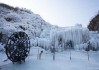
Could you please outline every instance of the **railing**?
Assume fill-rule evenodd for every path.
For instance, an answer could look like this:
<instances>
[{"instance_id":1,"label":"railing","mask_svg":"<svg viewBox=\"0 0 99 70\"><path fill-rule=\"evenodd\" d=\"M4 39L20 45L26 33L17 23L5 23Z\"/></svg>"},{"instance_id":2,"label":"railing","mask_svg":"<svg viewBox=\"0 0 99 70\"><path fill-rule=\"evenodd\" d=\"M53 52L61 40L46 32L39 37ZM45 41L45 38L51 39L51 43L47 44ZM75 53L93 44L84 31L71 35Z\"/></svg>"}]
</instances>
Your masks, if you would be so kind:
<instances>
[{"instance_id":1,"label":"railing","mask_svg":"<svg viewBox=\"0 0 99 70\"><path fill-rule=\"evenodd\" d=\"M48 58L49 57L49 58L51 58L52 60L56 60L57 58L61 57L61 58L68 58L69 60L72 60L73 58L76 58L76 57L82 57L82 59L85 59L89 61L91 56L90 56L91 53L96 53L96 51L72 50L70 48L69 50L64 50L64 51L63 50L58 52L50 52L50 51L45 51L42 49L36 47L36 48L32 48L31 51L34 51L34 53L30 53L30 56L34 55L33 56L36 56L37 57L37 60L41 60L41 59L46 57ZM60 49L60 48L57 48L57 49ZM50 57L48 55L50 55ZM62 55L60 56L60 55ZM56 48L55 48L56 49ZM77 55L77 56L76 56ZM48 56L48 57L47 56ZM63 56L63 57L62 57ZM84 56L84 57L83 56Z\"/></svg>"}]
</instances>

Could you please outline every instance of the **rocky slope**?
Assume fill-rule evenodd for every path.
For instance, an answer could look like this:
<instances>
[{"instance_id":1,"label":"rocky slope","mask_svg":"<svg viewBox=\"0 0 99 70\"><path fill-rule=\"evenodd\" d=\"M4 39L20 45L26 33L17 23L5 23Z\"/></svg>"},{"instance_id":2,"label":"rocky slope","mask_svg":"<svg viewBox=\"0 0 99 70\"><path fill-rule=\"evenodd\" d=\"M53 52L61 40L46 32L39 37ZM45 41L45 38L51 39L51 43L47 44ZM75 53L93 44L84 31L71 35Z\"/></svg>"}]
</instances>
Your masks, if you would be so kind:
<instances>
[{"instance_id":1,"label":"rocky slope","mask_svg":"<svg viewBox=\"0 0 99 70\"><path fill-rule=\"evenodd\" d=\"M88 26L88 29L91 31L99 31L99 12L90 22Z\"/></svg>"}]
</instances>

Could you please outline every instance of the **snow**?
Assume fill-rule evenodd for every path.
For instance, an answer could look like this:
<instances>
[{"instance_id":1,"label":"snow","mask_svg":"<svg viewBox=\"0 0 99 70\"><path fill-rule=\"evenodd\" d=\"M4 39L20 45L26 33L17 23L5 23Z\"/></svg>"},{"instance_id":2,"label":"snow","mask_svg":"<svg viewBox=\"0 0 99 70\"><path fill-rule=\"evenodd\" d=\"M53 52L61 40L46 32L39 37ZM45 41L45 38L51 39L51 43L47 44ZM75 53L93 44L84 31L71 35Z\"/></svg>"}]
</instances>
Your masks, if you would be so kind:
<instances>
[{"instance_id":1,"label":"snow","mask_svg":"<svg viewBox=\"0 0 99 70\"><path fill-rule=\"evenodd\" d=\"M3 51L3 46L1 42L0 45L0 52Z\"/></svg>"},{"instance_id":2,"label":"snow","mask_svg":"<svg viewBox=\"0 0 99 70\"><path fill-rule=\"evenodd\" d=\"M83 28L81 24L76 24L76 26L68 27L63 27L65 28L55 26L50 24L41 18L41 16L30 11L26 9L22 9L18 8L17 9L16 11L12 10L11 9L0 6L1 7L0 10L1 11L0 14L0 32L1 32L6 35L8 36L6 37L8 37L15 32L20 31L26 32L28 35L31 40L32 38L32 44L33 46L37 46L42 47L48 49L53 46L57 47L55 48L63 47L61 48L65 47L66 42L69 40L71 40L73 42L74 46L74 49L76 45L84 44L88 42L87 41L91 40L90 35L90 33L88 29L87 28ZM58 41L61 39L62 39L62 42ZM82 48L81 45L80 48Z\"/></svg>"},{"instance_id":3,"label":"snow","mask_svg":"<svg viewBox=\"0 0 99 70\"><path fill-rule=\"evenodd\" d=\"M67 27L69 28L64 28L56 29L52 30L50 34L51 40L51 44L55 45L53 46L57 45L55 46L59 48L60 44L62 46L60 47L65 47L66 42L70 40L71 40L74 45L74 49L76 45L87 43L87 42L89 39L89 30L85 28L81 27ZM61 41L60 42L60 40L61 40ZM80 47L81 47L81 46L80 45Z\"/></svg>"},{"instance_id":4,"label":"snow","mask_svg":"<svg viewBox=\"0 0 99 70\"><path fill-rule=\"evenodd\" d=\"M0 53L0 67L4 65L6 65L10 63L11 63L11 61L7 59L7 57L4 52L2 53ZM9 61L6 61L7 60Z\"/></svg>"},{"instance_id":5,"label":"snow","mask_svg":"<svg viewBox=\"0 0 99 70\"><path fill-rule=\"evenodd\" d=\"M16 11L15 11L5 7L2 7L0 4L0 30L1 28L0 32L4 32L2 33L6 34L10 36L13 32L19 31L23 31L26 32L29 36L30 38L39 37L42 31L45 30L49 30L46 28L49 28L53 25L51 25L47 22L42 19L41 16L30 11L25 9L19 9L18 7Z\"/></svg>"},{"instance_id":6,"label":"snow","mask_svg":"<svg viewBox=\"0 0 99 70\"><path fill-rule=\"evenodd\" d=\"M12 62L8 62L8 65L7 63L6 65L7 62L2 62L5 63L5 65L1 64L1 63L0 61L0 66L2 70L15 70L13 69L18 70L98 70L99 68L99 62L98 64L99 60L99 56L96 55L99 55L99 52L95 52L91 51L89 52L90 58L88 62L87 52L83 51L81 51L71 50L71 60L68 58L70 58L70 54L69 56L70 52L68 50L63 52L56 52L56 56L54 62L52 58L53 57L52 53L45 51L43 49L36 47L33 48L32 46L31 51L29 57L27 57L26 62L21 64L15 63L14 65ZM37 58L38 50L39 48L39 51L43 50L43 52L41 60L38 60Z\"/></svg>"},{"instance_id":7,"label":"snow","mask_svg":"<svg viewBox=\"0 0 99 70\"><path fill-rule=\"evenodd\" d=\"M1 42L0 45L0 70L21 70L99 70L99 51L89 51L89 62L88 59L88 55L86 51L83 51L88 47L88 43L90 42L90 46L98 50L99 50L99 34L98 32L94 32L90 31L86 28L82 27L82 25L80 24L76 24L75 26L69 27L60 27L52 25L44 20L42 18L40 15L36 14L29 10L25 9L16 8L16 11L12 9L12 10L8 8L0 6L0 33L2 32L4 35L8 35L5 37L9 37L12 33L19 31L22 31L27 33L30 39L31 45L31 50L29 55L26 59L26 62L21 64L15 63L17 64L11 64L13 63L9 60L8 59L4 51L4 44L3 46ZM64 47L67 47L66 44L68 41L72 41L72 42L74 49L75 50L70 50L68 48L65 50L64 51ZM54 47L59 51L57 51L55 56L55 60L53 62L53 55L49 49L53 47ZM38 55L43 49L43 52L41 60L38 59ZM71 51L71 61L70 58L70 51Z\"/></svg>"}]
</instances>

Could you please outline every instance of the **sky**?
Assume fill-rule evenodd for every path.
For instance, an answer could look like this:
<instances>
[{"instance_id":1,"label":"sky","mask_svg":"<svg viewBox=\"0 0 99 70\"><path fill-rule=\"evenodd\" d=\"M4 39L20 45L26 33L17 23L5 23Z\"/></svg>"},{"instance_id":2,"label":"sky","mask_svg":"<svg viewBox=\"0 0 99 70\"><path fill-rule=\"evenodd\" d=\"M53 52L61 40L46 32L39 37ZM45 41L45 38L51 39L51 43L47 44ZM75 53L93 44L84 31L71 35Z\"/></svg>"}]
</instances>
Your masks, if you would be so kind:
<instances>
[{"instance_id":1,"label":"sky","mask_svg":"<svg viewBox=\"0 0 99 70\"><path fill-rule=\"evenodd\" d=\"M5 3L15 7L26 8L37 14L38 14L46 21L53 25L57 25L61 27L74 26L76 25L74 24L82 24L82 26L87 27L87 26L92 18L98 13L99 7L99 0L0 0L0 3Z\"/></svg>"}]
</instances>

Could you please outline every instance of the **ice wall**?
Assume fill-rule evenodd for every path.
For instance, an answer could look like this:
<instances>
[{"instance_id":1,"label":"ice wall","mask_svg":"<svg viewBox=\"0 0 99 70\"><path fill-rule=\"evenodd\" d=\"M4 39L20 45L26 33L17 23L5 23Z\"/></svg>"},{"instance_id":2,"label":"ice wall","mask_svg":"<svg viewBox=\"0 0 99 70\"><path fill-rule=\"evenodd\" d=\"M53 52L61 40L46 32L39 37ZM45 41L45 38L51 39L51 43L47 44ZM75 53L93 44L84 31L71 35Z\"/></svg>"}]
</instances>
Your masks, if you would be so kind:
<instances>
[{"instance_id":1,"label":"ice wall","mask_svg":"<svg viewBox=\"0 0 99 70\"><path fill-rule=\"evenodd\" d=\"M64 28L53 30L51 31L50 36L51 40L51 44L56 47L61 47L59 46L64 47L67 41L70 40L72 41L74 45L86 43L89 39L89 33L88 29L80 27L72 27L70 28Z\"/></svg>"}]
</instances>

